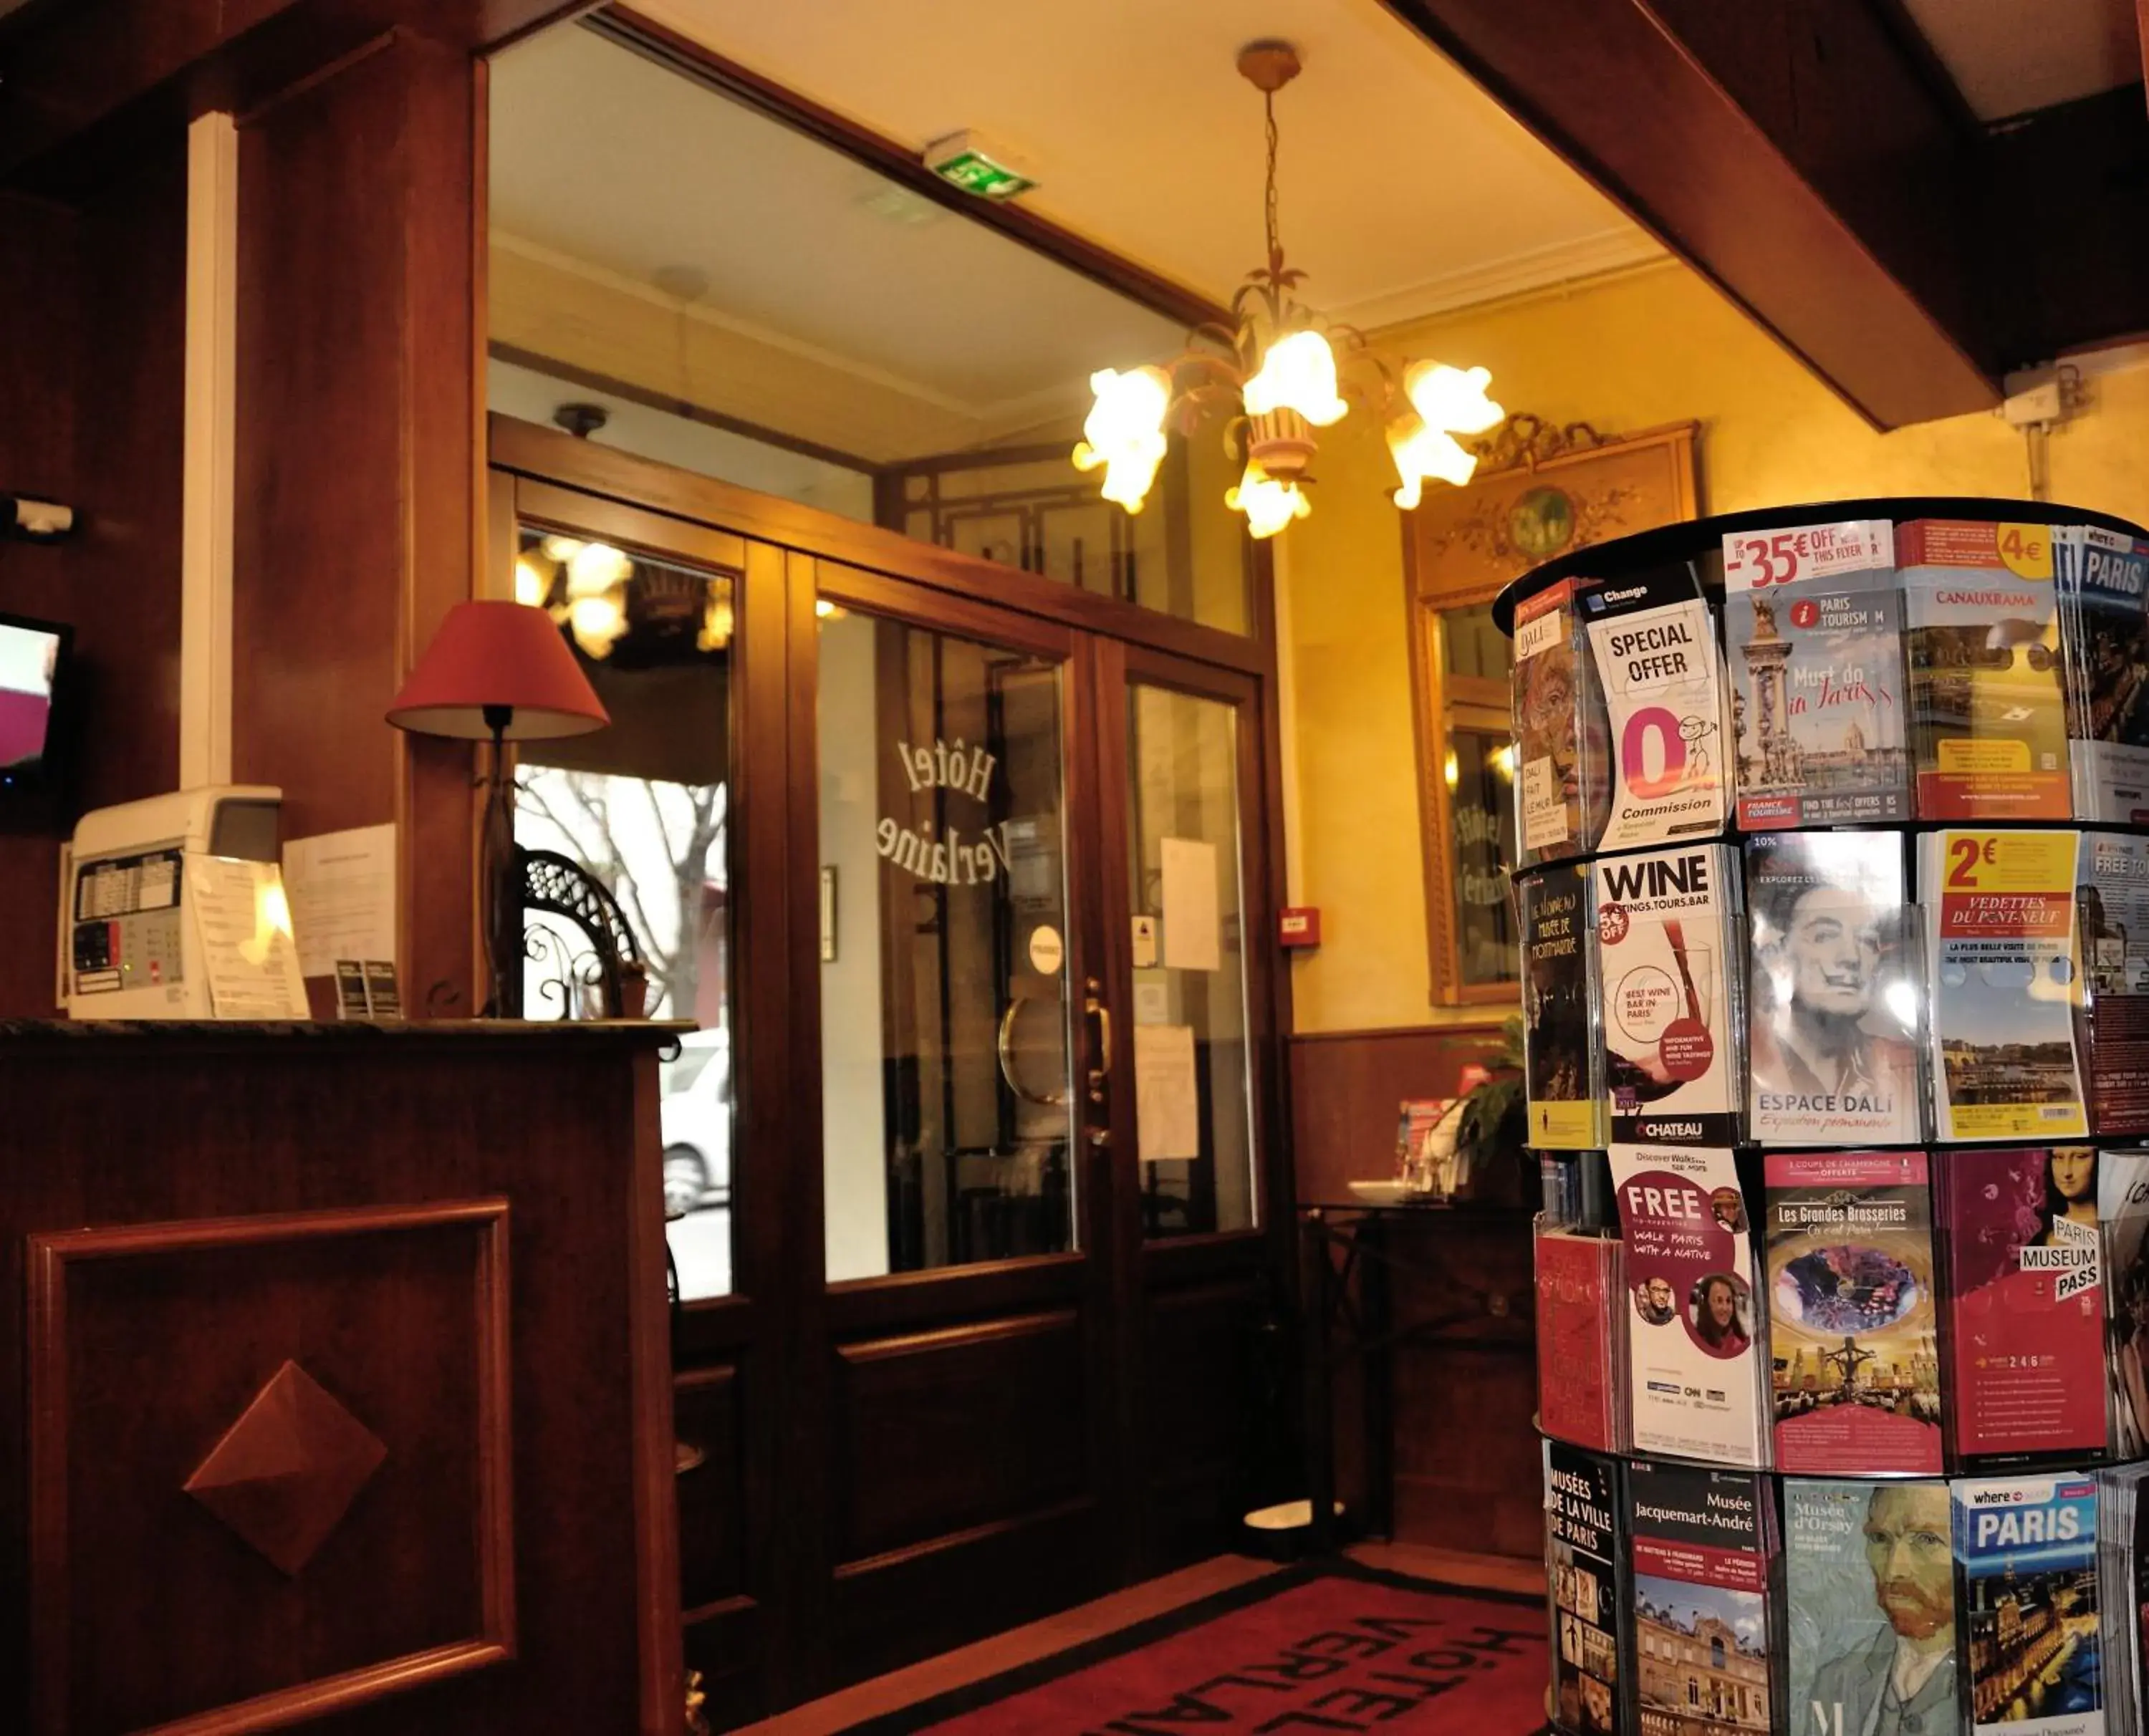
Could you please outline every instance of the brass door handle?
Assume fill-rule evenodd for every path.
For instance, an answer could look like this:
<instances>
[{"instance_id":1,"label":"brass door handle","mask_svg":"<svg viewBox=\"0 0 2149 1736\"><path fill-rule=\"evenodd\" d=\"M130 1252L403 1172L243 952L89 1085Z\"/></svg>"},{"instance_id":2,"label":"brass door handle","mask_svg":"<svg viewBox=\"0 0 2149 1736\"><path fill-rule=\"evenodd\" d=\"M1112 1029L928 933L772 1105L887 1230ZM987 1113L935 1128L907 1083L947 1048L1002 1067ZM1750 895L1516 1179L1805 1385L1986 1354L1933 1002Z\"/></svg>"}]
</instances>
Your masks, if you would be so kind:
<instances>
[{"instance_id":1,"label":"brass door handle","mask_svg":"<svg viewBox=\"0 0 2149 1736\"><path fill-rule=\"evenodd\" d=\"M1094 977L1085 979L1085 1013L1096 1018L1099 1028L1099 1065L1093 1071L1093 1080L1100 1083L1110 1072L1112 1063L1111 1026L1109 1007L1100 999L1100 982Z\"/></svg>"},{"instance_id":2,"label":"brass door handle","mask_svg":"<svg viewBox=\"0 0 2149 1736\"><path fill-rule=\"evenodd\" d=\"M1019 994L1012 997L999 1024L996 1048L999 1069L1009 1089L1021 1099L1039 1106L1060 1107L1068 1103L1069 1091L1064 1088L1044 1095L1028 1090L1018 1076L1012 1041L1015 1020L1027 998Z\"/></svg>"}]
</instances>

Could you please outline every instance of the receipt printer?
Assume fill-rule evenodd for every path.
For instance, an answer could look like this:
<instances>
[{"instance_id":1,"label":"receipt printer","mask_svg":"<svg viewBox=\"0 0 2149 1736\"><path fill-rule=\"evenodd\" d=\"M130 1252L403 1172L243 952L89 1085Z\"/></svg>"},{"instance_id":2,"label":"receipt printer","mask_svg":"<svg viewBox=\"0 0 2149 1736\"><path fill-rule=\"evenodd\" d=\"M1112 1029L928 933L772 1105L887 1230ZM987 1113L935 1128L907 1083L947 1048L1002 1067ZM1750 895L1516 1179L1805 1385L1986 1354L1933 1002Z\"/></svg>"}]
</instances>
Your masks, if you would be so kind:
<instances>
[{"instance_id":1,"label":"receipt printer","mask_svg":"<svg viewBox=\"0 0 2149 1736\"><path fill-rule=\"evenodd\" d=\"M306 1016L306 1001L279 866L280 789L260 786L214 786L190 789L83 814L62 858L58 999L70 1017L79 1019L294 1019Z\"/></svg>"}]
</instances>

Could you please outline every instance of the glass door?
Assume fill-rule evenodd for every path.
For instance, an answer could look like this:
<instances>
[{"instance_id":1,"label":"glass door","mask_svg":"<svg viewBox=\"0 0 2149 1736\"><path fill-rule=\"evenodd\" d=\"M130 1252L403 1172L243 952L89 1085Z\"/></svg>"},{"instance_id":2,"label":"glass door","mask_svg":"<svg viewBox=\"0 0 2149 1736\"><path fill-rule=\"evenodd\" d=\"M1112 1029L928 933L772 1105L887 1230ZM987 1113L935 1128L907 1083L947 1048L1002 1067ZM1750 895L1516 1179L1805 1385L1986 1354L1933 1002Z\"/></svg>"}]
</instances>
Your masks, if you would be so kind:
<instances>
[{"instance_id":1,"label":"glass door","mask_svg":"<svg viewBox=\"0 0 2149 1736\"><path fill-rule=\"evenodd\" d=\"M1277 1384L1265 1373L1265 1330L1278 1324L1276 1278L1290 1249L1290 1181L1272 1162L1275 917L1266 869L1266 721L1257 677L1150 648L1102 640L1095 646L1100 830L1109 857L1097 891L1113 962L1108 999L1120 1044L1110 1110L1115 1222L1123 1275L1115 1305L1115 1350L1129 1447L1127 1492L1142 1572L1158 1572L1202 1556L1250 1508L1273 1497L1286 1470L1276 1457L1288 1421L1274 1411Z\"/></svg>"},{"instance_id":2,"label":"glass door","mask_svg":"<svg viewBox=\"0 0 2149 1736\"><path fill-rule=\"evenodd\" d=\"M1079 1240L1072 1074L1063 658L1039 647L943 630L823 596L817 600L821 1056L827 1277L831 1283L1069 1251Z\"/></svg>"}]
</instances>

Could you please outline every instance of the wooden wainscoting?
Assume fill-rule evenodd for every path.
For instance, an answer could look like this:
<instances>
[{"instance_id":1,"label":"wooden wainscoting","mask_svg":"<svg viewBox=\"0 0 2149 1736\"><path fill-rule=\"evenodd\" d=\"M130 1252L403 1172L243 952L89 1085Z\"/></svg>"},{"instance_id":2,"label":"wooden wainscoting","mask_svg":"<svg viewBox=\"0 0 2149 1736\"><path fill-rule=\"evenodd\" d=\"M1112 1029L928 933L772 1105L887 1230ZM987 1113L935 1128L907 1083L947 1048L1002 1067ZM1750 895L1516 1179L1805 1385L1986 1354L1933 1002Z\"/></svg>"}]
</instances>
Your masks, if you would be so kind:
<instances>
[{"instance_id":1,"label":"wooden wainscoting","mask_svg":"<svg viewBox=\"0 0 2149 1736\"><path fill-rule=\"evenodd\" d=\"M831 1632L834 1678L846 1683L1077 1599L1100 1580L1098 1502L1087 1416L1090 1404L1082 1313L1070 1293L1069 1306L919 1331L839 1339L835 1342L829 1530L834 1562ZM1070 1291L1081 1273L1071 1264L1064 1272Z\"/></svg>"},{"instance_id":2,"label":"wooden wainscoting","mask_svg":"<svg viewBox=\"0 0 2149 1736\"><path fill-rule=\"evenodd\" d=\"M1294 1161L1298 1199L1302 1202L1347 1201L1349 1180L1387 1177L1393 1173L1399 1105L1405 1099L1453 1095L1463 1069L1498 1047L1500 1025L1508 1009L1490 1009L1479 1024L1300 1034L1290 1039Z\"/></svg>"},{"instance_id":3,"label":"wooden wainscoting","mask_svg":"<svg viewBox=\"0 0 2149 1736\"><path fill-rule=\"evenodd\" d=\"M1231 1547L1243 1513L1274 1498L1277 1467L1273 1461L1281 1402L1275 1339L1266 1329L1275 1323L1275 1308L1261 1240L1252 1232L1152 1244L1142 1252L1145 1306L1140 1472L1145 1481L1145 1570L1155 1573L1181 1567Z\"/></svg>"},{"instance_id":4,"label":"wooden wainscoting","mask_svg":"<svg viewBox=\"0 0 2149 1736\"><path fill-rule=\"evenodd\" d=\"M206 1736L328 1723L348 1736L668 1735L680 1723L678 1563L665 1349L653 1026L9 1026L0 1056L0 1729L48 1735L154 1729Z\"/></svg>"}]
</instances>

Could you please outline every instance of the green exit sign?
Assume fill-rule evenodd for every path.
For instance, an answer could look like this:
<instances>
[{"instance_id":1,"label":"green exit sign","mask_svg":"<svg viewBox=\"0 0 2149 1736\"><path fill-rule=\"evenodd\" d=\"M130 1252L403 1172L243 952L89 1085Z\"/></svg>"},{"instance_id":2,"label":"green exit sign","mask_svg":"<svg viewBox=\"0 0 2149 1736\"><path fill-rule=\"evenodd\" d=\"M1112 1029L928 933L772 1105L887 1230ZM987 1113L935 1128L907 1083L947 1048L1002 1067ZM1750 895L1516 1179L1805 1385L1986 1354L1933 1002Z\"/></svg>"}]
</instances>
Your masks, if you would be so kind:
<instances>
[{"instance_id":1,"label":"green exit sign","mask_svg":"<svg viewBox=\"0 0 2149 1736\"><path fill-rule=\"evenodd\" d=\"M1038 183L1024 172L1011 153L989 147L972 132L953 134L929 146L924 154L925 164L943 179L968 193L993 200L1010 199L1034 188Z\"/></svg>"}]
</instances>

